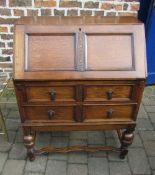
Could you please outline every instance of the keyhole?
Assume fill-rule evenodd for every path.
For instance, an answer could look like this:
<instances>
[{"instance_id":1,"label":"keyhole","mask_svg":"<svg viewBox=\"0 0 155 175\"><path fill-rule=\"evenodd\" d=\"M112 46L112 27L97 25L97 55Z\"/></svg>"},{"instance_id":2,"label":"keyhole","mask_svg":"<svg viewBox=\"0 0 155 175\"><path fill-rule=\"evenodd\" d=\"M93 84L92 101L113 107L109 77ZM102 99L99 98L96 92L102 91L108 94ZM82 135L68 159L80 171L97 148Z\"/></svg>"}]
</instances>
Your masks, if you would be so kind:
<instances>
[{"instance_id":1,"label":"keyhole","mask_svg":"<svg viewBox=\"0 0 155 175\"><path fill-rule=\"evenodd\" d=\"M81 28L79 28L79 31L81 31Z\"/></svg>"}]
</instances>

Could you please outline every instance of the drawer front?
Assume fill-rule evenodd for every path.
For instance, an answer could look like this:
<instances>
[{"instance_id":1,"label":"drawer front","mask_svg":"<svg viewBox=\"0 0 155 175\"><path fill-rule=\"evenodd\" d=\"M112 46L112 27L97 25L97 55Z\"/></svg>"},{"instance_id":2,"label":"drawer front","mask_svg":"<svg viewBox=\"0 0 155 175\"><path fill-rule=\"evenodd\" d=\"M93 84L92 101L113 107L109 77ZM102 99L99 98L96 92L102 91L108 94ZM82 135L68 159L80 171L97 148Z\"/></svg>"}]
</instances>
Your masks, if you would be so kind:
<instances>
[{"instance_id":1,"label":"drawer front","mask_svg":"<svg viewBox=\"0 0 155 175\"><path fill-rule=\"evenodd\" d=\"M83 111L84 122L85 121L90 121L88 122L94 121L92 122L96 121L109 120L131 120L133 118L133 114L135 106L136 105L123 105L125 106L119 105L85 105Z\"/></svg>"},{"instance_id":2,"label":"drawer front","mask_svg":"<svg viewBox=\"0 0 155 175\"><path fill-rule=\"evenodd\" d=\"M75 87L73 86L27 86L26 89L27 98L28 102L44 102L61 101L75 101Z\"/></svg>"},{"instance_id":3,"label":"drawer front","mask_svg":"<svg viewBox=\"0 0 155 175\"><path fill-rule=\"evenodd\" d=\"M133 85L88 85L84 87L84 101L118 101L127 100L131 100L132 97Z\"/></svg>"},{"instance_id":4,"label":"drawer front","mask_svg":"<svg viewBox=\"0 0 155 175\"><path fill-rule=\"evenodd\" d=\"M24 107L25 116L26 120L36 120L52 122L74 122L75 112L75 106L45 106L47 107L39 106L28 106Z\"/></svg>"}]
</instances>

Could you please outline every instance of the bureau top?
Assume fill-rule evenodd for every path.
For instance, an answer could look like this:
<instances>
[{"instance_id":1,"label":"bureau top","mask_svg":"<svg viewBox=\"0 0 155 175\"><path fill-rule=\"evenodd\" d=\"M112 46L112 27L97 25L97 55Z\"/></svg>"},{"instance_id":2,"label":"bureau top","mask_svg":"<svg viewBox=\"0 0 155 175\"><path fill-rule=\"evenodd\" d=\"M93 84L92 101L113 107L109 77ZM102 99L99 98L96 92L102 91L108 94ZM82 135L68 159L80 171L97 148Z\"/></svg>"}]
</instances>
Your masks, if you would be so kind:
<instances>
[{"instance_id":1,"label":"bureau top","mask_svg":"<svg viewBox=\"0 0 155 175\"><path fill-rule=\"evenodd\" d=\"M108 24L117 25L121 24L126 25L130 24L131 25L137 24L141 24L141 20L140 22L136 17L126 17L122 16L114 17L93 16L95 17L89 16L83 16L73 17L65 16L67 17L62 16L58 16L50 17L52 16L46 17L42 16L38 17L39 16L34 16L32 17L21 17L18 21L17 19L16 24L21 25L95 25L104 25Z\"/></svg>"},{"instance_id":2,"label":"bureau top","mask_svg":"<svg viewBox=\"0 0 155 175\"><path fill-rule=\"evenodd\" d=\"M16 24L15 30L14 61L14 79L19 80L65 80L76 79L80 80L91 79L99 80L110 79L135 79L140 78L144 79L146 76L145 44L144 27L142 23L133 17L22 17Z\"/></svg>"}]
</instances>

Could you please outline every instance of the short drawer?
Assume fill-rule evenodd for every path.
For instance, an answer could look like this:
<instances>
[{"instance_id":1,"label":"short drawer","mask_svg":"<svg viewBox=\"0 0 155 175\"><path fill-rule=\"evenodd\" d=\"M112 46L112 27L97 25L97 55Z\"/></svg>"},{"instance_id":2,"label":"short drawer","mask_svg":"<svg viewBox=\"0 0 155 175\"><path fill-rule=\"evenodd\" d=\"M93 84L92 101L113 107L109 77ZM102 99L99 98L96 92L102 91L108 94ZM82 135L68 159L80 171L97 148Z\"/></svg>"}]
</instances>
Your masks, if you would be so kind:
<instances>
[{"instance_id":1,"label":"short drawer","mask_svg":"<svg viewBox=\"0 0 155 175\"><path fill-rule=\"evenodd\" d=\"M132 99L133 85L86 85L84 88L84 101L115 101L130 100Z\"/></svg>"},{"instance_id":2,"label":"short drawer","mask_svg":"<svg viewBox=\"0 0 155 175\"><path fill-rule=\"evenodd\" d=\"M84 121L89 121L95 122L105 120L129 120L133 119L134 109L135 109L135 105L85 105L83 109L83 115Z\"/></svg>"},{"instance_id":3,"label":"short drawer","mask_svg":"<svg viewBox=\"0 0 155 175\"><path fill-rule=\"evenodd\" d=\"M28 102L46 102L63 101L75 101L76 96L75 91L76 93L75 86L39 86L35 85L37 86L27 86L26 89L26 94Z\"/></svg>"},{"instance_id":4,"label":"short drawer","mask_svg":"<svg viewBox=\"0 0 155 175\"><path fill-rule=\"evenodd\" d=\"M75 106L25 106L24 109L25 116L26 120L31 120L31 121L35 120L39 121L57 122L74 122L75 112Z\"/></svg>"}]
</instances>

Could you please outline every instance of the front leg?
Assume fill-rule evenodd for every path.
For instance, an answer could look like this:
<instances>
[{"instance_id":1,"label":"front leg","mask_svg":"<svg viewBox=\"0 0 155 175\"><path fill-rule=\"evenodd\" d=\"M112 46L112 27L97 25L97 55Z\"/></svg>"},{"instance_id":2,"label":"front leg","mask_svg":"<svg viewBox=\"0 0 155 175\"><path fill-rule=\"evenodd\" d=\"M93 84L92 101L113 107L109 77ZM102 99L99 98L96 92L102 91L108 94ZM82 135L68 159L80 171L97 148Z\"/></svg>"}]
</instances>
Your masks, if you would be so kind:
<instances>
[{"instance_id":1,"label":"front leg","mask_svg":"<svg viewBox=\"0 0 155 175\"><path fill-rule=\"evenodd\" d=\"M27 157L28 157L30 161L34 161L35 159L35 153L34 144L35 146L34 136L32 135L26 135L28 136L24 136L24 144L27 149Z\"/></svg>"},{"instance_id":2,"label":"front leg","mask_svg":"<svg viewBox=\"0 0 155 175\"><path fill-rule=\"evenodd\" d=\"M119 159L124 159L125 157L128 153L128 147L132 144L134 136L134 129L128 129L122 133L121 142L120 153L119 157L121 158Z\"/></svg>"}]
</instances>

